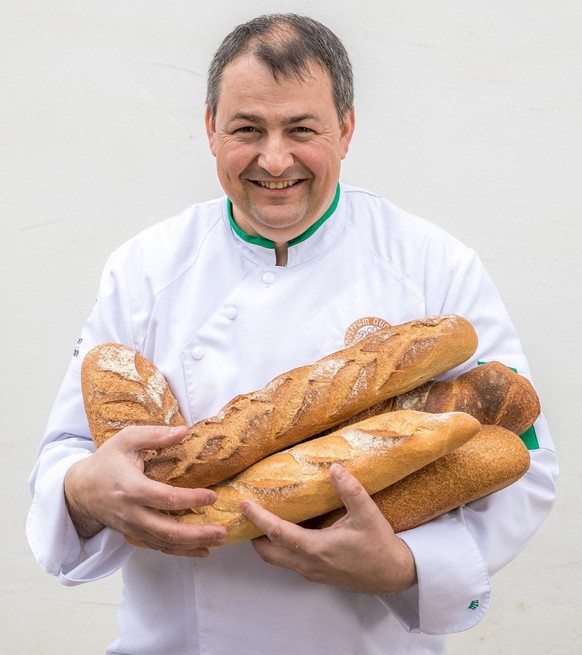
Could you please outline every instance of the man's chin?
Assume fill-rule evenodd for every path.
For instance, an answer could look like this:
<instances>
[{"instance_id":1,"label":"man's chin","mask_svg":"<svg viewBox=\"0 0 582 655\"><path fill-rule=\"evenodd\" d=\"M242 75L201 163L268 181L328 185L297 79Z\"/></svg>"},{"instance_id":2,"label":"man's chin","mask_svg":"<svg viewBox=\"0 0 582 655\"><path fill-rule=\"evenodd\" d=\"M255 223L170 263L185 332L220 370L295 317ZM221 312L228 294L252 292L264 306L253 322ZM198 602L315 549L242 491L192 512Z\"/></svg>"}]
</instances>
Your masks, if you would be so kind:
<instances>
[{"instance_id":1,"label":"man's chin","mask_svg":"<svg viewBox=\"0 0 582 655\"><path fill-rule=\"evenodd\" d=\"M253 226L256 232L262 236L277 243L287 242L295 238L304 232L314 221L310 222L302 220L298 220L294 217L282 216L278 217L270 215L261 218Z\"/></svg>"}]
</instances>

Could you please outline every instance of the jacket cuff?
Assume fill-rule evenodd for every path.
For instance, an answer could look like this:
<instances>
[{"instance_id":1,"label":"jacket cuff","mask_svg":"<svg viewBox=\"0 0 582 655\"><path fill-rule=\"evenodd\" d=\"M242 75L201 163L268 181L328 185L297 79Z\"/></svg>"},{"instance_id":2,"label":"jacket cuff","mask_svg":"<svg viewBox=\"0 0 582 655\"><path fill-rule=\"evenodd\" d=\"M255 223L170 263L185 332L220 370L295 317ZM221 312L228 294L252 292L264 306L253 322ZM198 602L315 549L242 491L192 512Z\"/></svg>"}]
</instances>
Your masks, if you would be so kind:
<instances>
[{"instance_id":1,"label":"jacket cuff","mask_svg":"<svg viewBox=\"0 0 582 655\"><path fill-rule=\"evenodd\" d=\"M27 538L36 560L45 571L59 577L60 582L66 585L74 585L102 578L118 570L133 552L134 547L127 543L122 535L108 528L104 529L90 539L85 540L80 538L69 515L64 494L64 480L68 470L74 464L91 453L73 448L65 457L59 448L49 448L43 459L43 473L37 475L39 468L38 463L32 477L34 481L34 492L26 523Z\"/></svg>"},{"instance_id":2,"label":"jacket cuff","mask_svg":"<svg viewBox=\"0 0 582 655\"><path fill-rule=\"evenodd\" d=\"M413 529L398 534L405 541L411 550L416 564L418 584L405 592L393 597L384 597L380 600L409 632L419 632L430 635L442 635L466 630L477 624L484 616L490 604L491 589L487 566L472 536L455 515L451 513Z\"/></svg>"}]
</instances>

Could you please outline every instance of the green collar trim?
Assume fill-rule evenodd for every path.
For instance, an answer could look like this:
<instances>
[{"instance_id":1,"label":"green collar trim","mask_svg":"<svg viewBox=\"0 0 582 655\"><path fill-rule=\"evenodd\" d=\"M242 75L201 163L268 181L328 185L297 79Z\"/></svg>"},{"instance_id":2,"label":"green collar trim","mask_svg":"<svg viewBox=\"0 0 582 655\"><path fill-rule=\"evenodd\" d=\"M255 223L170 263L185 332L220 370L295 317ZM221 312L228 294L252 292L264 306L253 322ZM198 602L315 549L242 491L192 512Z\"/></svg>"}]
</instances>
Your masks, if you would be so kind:
<instances>
[{"instance_id":1,"label":"green collar trim","mask_svg":"<svg viewBox=\"0 0 582 655\"><path fill-rule=\"evenodd\" d=\"M275 243L271 240L258 235L250 235L243 231L235 222L233 216L231 199L227 198L227 211L230 224L235 233L242 239L247 242L267 248L275 249ZM338 183L334 198L330 206L319 220L311 226L304 232L288 242L288 246L293 246L309 238L335 211L339 202L340 194L340 186Z\"/></svg>"}]
</instances>

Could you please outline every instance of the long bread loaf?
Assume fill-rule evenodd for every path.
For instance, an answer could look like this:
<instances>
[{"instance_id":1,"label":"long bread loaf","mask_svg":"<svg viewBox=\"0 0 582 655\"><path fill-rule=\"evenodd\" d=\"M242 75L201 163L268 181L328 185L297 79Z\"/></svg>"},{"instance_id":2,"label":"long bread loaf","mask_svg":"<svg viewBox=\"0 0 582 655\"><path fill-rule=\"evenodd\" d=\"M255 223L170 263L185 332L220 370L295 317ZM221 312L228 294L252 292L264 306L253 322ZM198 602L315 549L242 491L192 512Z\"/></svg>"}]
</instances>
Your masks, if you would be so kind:
<instances>
[{"instance_id":1,"label":"long bread loaf","mask_svg":"<svg viewBox=\"0 0 582 655\"><path fill-rule=\"evenodd\" d=\"M476 350L477 338L473 328L464 318L451 315L427 318L379 330L352 346L325 357L314 364L297 368L278 376L260 390L234 398L217 415L200 421L190 428L187 438L179 445L145 453L145 472L150 478L178 486L195 487L207 486L228 478L268 455L331 428L375 403L412 389L467 360ZM151 375L141 356L115 343L93 348L84 359L82 370L82 386L91 432L97 445L127 424L135 406L139 424L145 419L139 399L148 399L149 407L155 411L156 423L182 425L184 421L175 408L169 409L165 403L169 388L161 390L156 382L152 399L150 385ZM119 368L115 368L115 352L120 354ZM140 384L139 375L142 370L147 374ZM135 365L127 361L135 355ZM100 354L104 347L107 357Z\"/></svg>"},{"instance_id":2,"label":"long bread loaf","mask_svg":"<svg viewBox=\"0 0 582 655\"><path fill-rule=\"evenodd\" d=\"M532 384L525 378L499 362L493 361L473 368L454 379L445 381L432 380L406 393L376 404L345 422L356 422L377 414L403 409L409 409L434 413L460 411L468 413L476 418L484 425L499 425L519 435L523 433L532 425L539 415L541 410L539 398Z\"/></svg>"},{"instance_id":3,"label":"long bread loaf","mask_svg":"<svg viewBox=\"0 0 582 655\"><path fill-rule=\"evenodd\" d=\"M377 331L353 346L332 354L311 365L300 367L278 376L260 390L234 398L217 415L199 422L190 428L188 436L181 444L157 451L145 460L145 470L148 477L178 486L206 486L228 478L270 454L313 436L338 424L375 403L414 388L467 360L476 351L477 339L474 329L465 319L457 316L440 316L415 321Z\"/></svg>"},{"instance_id":4,"label":"long bread loaf","mask_svg":"<svg viewBox=\"0 0 582 655\"><path fill-rule=\"evenodd\" d=\"M480 499L517 481L528 469L530 462L529 452L520 438L512 432L499 426L483 426L478 434L466 443L435 461L376 493L372 496L385 518L389 521L396 533L410 529L468 503ZM345 514L345 509L341 508L310 521L309 528L327 528Z\"/></svg>"},{"instance_id":5,"label":"long bread loaf","mask_svg":"<svg viewBox=\"0 0 582 655\"><path fill-rule=\"evenodd\" d=\"M182 426L187 424L180 413L178 404L167 383L165 378L156 366L134 350L117 343L106 343L91 349L84 358L81 371L81 381L85 408L93 442L97 448L124 427L132 425L159 425Z\"/></svg>"},{"instance_id":6,"label":"long bread loaf","mask_svg":"<svg viewBox=\"0 0 582 655\"><path fill-rule=\"evenodd\" d=\"M329 480L329 468L334 461L341 463L358 478L369 493L374 493L462 445L472 438L480 429L480 423L468 414L456 412L434 415L428 413L403 410L377 416L326 435L299 444L263 459L227 481L211 487L217 493L217 501L212 505L186 511L178 514L177 520L190 523L210 523L224 525L228 531L226 544L258 536L261 532L241 513L240 504L245 498L255 500L268 510L289 521L299 522L342 505Z\"/></svg>"}]
</instances>

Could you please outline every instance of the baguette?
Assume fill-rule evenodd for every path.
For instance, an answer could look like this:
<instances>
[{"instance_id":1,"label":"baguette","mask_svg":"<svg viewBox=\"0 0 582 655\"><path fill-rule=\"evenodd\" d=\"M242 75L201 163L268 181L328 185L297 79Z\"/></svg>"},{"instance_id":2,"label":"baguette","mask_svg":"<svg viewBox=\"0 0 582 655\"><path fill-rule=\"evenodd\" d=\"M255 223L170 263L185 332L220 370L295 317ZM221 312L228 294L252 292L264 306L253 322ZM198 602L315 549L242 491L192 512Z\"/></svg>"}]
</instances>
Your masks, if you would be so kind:
<instances>
[{"instance_id":1,"label":"baguette","mask_svg":"<svg viewBox=\"0 0 582 655\"><path fill-rule=\"evenodd\" d=\"M340 462L359 480L371 495L469 441L480 429L479 422L465 413L453 412L436 415L406 410L376 416L321 437L309 440L263 459L227 481L211 487L217 493L217 501L212 505L175 513L178 521L190 523L211 523L225 526L228 530L226 544L257 537L262 533L241 513L240 504L245 499L256 500L264 507L282 518L294 522L300 522L342 505L329 479L329 468L333 462Z\"/></svg>"},{"instance_id":2,"label":"baguette","mask_svg":"<svg viewBox=\"0 0 582 655\"><path fill-rule=\"evenodd\" d=\"M359 421L379 413L404 409L409 409L434 413L460 411L468 413L476 418L484 425L499 425L519 435L523 433L532 425L539 415L541 410L539 398L533 386L527 379L501 363L494 361L473 368L453 380L445 381L430 381L406 393L376 404L345 422L347 423Z\"/></svg>"},{"instance_id":3,"label":"baguette","mask_svg":"<svg viewBox=\"0 0 582 655\"><path fill-rule=\"evenodd\" d=\"M332 354L311 365L307 365L279 375L260 390L234 398L217 415L195 423L182 443L145 455L145 472L150 478L177 486L204 487L229 478L267 456L313 436L336 425L377 402L410 390L467 360L476 350L477 336L469 322L459 316L449 315L428 318L386 328L370 335L353 346Z\"/></svg>"},{"instance_id":4,"label":"baguette","mask_svg":"<svg viewBox=\"0 0 582 655\"><path fill-rule=\"evenodd\" d=\"M106 343L91 349L84 358L81 371L81 379L84 404L93 442L97 448L124 427L131 425L158 425L183 426L187 424L180 413L178 404L167 383L165 378L155 365L134 350L117 343Z\"/></svg>"},{"instance_id":5,"label":"baguette","mask_svg":"<svg viewBox=\"0 0 582 655\"><path fill-rule=\"evenodd\" d=\"M500 490L517 481L528 470L530 462L529 452L520 438L514 433L499 426L483 426L478 434L455 450L376 493L372 497L384 516L391 524L396 533L413 528L468 503ZM329 526L345 515L345 508L340 508L310 522L308 527L321 529Z\"/></svg>"}]
</instances>

